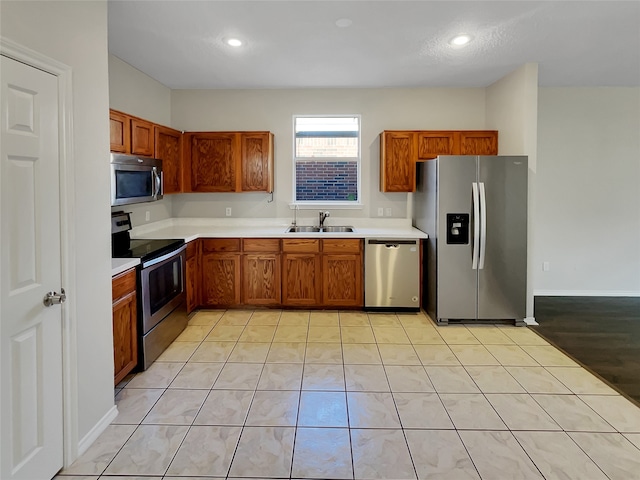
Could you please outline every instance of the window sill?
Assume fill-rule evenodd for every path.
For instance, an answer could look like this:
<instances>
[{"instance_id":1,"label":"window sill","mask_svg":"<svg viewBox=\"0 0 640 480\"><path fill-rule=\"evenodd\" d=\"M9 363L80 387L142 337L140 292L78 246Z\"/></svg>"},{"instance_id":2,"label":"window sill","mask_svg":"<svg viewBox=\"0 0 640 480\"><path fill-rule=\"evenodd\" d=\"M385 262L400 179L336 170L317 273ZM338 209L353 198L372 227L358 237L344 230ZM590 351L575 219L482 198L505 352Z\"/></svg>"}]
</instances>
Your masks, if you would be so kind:
<instances>
[{"instance_id":1,"label":"window sill","mask_svg":"<svg viewBox=\"0 0 640 480\"><path fill-rule=\"evenodd\" d=\"M364 205L362 203L356 202L340 203L342 202L328 202L324 203L320 202L293 202L289 204L289 208L292 210L296 209L301 210L315 210L319 209L336 210L360 210L364 209Z\"/></svg>"}]
</instances>

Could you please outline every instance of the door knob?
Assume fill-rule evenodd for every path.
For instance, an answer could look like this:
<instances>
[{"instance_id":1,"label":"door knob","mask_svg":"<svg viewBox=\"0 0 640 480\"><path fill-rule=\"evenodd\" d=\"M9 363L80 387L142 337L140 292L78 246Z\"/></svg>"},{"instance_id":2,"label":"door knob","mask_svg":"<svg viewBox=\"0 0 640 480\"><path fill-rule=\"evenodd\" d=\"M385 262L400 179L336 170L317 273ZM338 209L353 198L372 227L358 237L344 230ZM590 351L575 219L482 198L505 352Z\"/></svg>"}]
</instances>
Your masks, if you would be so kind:
<instances>
[{"instance_id":1,"label":"door knob","mask_svg":"<svg viewBox=\"0 0 640 480\"><path fill-rule=\"evenodd\" d=\"M66 295L63 287L60 294L54 291L49 292L44 296L43 303L46 307L53 306L51 305L64 303L66 300Z\"/></svg>"}]
</instances>

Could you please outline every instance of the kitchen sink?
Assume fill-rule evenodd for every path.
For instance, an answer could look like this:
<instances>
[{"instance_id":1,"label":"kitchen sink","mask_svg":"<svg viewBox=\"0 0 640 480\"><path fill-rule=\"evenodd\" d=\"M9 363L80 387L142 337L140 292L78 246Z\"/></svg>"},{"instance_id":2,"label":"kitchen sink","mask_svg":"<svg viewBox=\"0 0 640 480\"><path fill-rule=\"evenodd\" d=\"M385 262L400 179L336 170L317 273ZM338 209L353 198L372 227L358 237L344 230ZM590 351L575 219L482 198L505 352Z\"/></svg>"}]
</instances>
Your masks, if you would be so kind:
<instances>
[{"instance_id":1,"label":"kitchen sink","mask_svg":"<svg viewBox=\"0 0 640 480\"><path fill-rule=\"evenodd\" d=\"M349 226L325 226L322 228L322 232L331 233L339 233L352 232L354 231L353 227Z\"/></svg>"},{"instance_id":2,"label":"kitchen sink","mask_svg":"<svg viewBox=\"0 0 640 480\"><path fill-rule=\"evenodd\" d=\"M319 232L321 231L319 227L311 226L292 226L287 229L286 233L300 233L315 232Z\"/></svg>"},{"instance_id":3,"label":"kitchen sink","mask_svg":"<svg viewBox=\"0 0 640 480\"><path fill-rule=\"evenodd\" d=\"M354 231L353 227L349 226L325 226L321 228L316 226L291 226L285 231L288 233L348 233Z\"/></svg>"}]
</instances>

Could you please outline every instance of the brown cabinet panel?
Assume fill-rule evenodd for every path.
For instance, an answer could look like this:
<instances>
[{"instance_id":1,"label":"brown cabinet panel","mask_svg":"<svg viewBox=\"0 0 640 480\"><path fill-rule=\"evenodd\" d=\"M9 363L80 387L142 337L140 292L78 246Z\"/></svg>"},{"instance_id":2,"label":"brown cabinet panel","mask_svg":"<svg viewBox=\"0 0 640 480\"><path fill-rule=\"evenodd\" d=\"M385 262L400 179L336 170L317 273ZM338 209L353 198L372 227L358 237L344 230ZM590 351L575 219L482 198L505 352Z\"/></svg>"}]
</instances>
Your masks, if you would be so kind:
<instances>
[{"instance_id":1,"label":"brown cabinet panel","mask_svg":"<svg viewBox=\"0 0 640 480\"><path fill-rule=\"evenodd\" d=\"M186 291L187 313L191 313L195 309L202 303L201 300L200 290L201 284L201 271L200 267L201 263L200 244L201 246L200 240L195 240L187 243L185 272L186 280Z\"/></svg>"},{"instance_id":2,"label":"brown cabinet panel","mask_svg":"<svg viewBox=\"0 0 640 480\"><path fill-rule=\"evenodd\" d=\"M202 240L202 245L203 253L218 252L239 252L240 248L241 242L239 238L218 238L214 239L206 239Z\"/></svg>"},{"instance_id":3,"label":"brown cabinet panel","mask_svg":"<svg viewBox=\"0 0 640 480\"><path fill-rule=\"evenodd\" d=\"M247 238L249 239L242 239L243 249L244 252L263 252L280 253L280 239L262 238Z\"/></svg>"},{"instance_id":4,"label":"brown cabinet panel","mask_svg":"<svg viewBox=\"0 0 640 480\"><path fill-rule=\"evenodd\" d=\"M381 153L380 190L386 192L415 192L415 132L384 132L381 136Z\"/></svg>"},{"instance_id":5,"label":"brown cabinet panel","mask_svg":"<svg viewBox=\"0 0 640 480\"><path fill-rule=\"evenodd\" d=\"M457 132L449 131L435 131L433 132L418 132L418 159L421 160L433 159L440 155L452 155L459 151L459 136Z\"/></svg>"},{"instance_id":6,"label":"brown cabinet panel","mask_svg":"<svg viewBox=\"0 0 640 480\"><path fill-rule=\"evenodd\" d=\"M241 133L241 191L258 191L273 192L273 135L266 132L264 133Z\"/></svg>"},{"instance_id":7,"label":"brown cabinet panel","mask_svg":"<svg viewBox=\"0 0 640 480\"><path fill-rule=\"evenodd\" d=\"M283 252L291 253L310 252L320 252L320 240L316 239L283 239L282 244L282 248Z\"/></svg>"},{"instance_id":8,"label":"brown cabinet panel","mask_svg":"<svg viewBox=\"0 0 640 480\"><path fill-rule=\"evenodd\" d=\"M324 253L360 253L362 249L362 240L358 239L323 239L322 244L323 245L322 249Z\"/></svg>"},{"instance_id":9,"label":"brown cabinet panel","mask_svg":"<svg viewBox=\"0 0 640 480\"><path fill-rule=\"evenodd\" d=\"M323 303L326 306L363 306L362 256L359 254L324 254L322 266L322 281Z\"/></svg>"},{"instance_id":10,"label":"brown cabinet panel","mask_svg":"<svg viewBox=\"0 0 640 480\"><path fill-rule=\"evenodd\" d=\"M203 297L203 303L210 306L232 306L240 304L241 296L240 272L241 270L241 255L232 253L213 253L202 256L202 275L203 283L201 292Z\"/></svg>"},{"instance_id":11,"label":"brown cabinet panel","mask_svg":"<svg viewBox=\"0 0 640 480\"><path fill-rule=\"evenodd\" d=\"M182 192L182 132L165 127L156 125L154 129L155 140L154 145L154 157L162 160L164 192L164 194L172 194Z\"/></svg>"},{"instance_id":12,"label":"brown cabinet panel","mask_svg":"<svg viewBox=\"0 0 640 480\"><path fill-rule=\"evenodd\" d=\"M153 124L147 121L131 117L131 153L135 155L148 156L153 156L154 152L154 137Z\"/></svg>"},{"instance_id":13,"label":"brown cabinet panel","mask_svg":"<svg viewBox=\"0 0 640 480\"><path fill-rule=\"evenodd\" d=\"M235 133L187 133L185 137L185 176L188 180L190 191L197 192L232 192L237 190L236 180L239 161L239 135Z\"/></svg>"},{"instance_id":14,"label":"brown cabinet panel","mask_svg":"<svg viewBox=\"0 0 640 480\"><path fill-rule=\"evenodd\" d=\"M279 254L247 254L243 255L243 303L251 305L277 305L281 303L281 258Z\"/></svg>"},{"instance_id":15,"label":"brown cabinet panel","mask_svg":"<svg viewBox=\"0 0 640 480\"><path fill-rule=\"evenodd\" d=\"M319 254L307 253L287 253L283 255L282 284L282 301L283 305L297 306L316 306L320 305L321 299L321 263Z\"/></svg>"},{"instance_id":16,"label":"brown cabinet panel","mask_svg":"<svg viewBox=\"0 0 640 480\"><path fill-rule=\"evenodd\" d=\"M460 155L498 155L498 131L461 131L460 134Z\"/></svg>"},{"instance_id":17,"label":"brown cabinet panel","mask_svg":"<svg viewBox=\"0 0 640 480\"><path fill-rule=\"evenodd\" d=\"M112 316L114 363L114 385L118 384L136 367L138 359L137 350L138 340L137 336L136 277L136 269L131 269L118 275L112 279Z\"/></svg>"},{"instance_id":18,"label":"brown cabinet panel","mask_svg":"<svg viewBox=\"0 0 640 480\"><path fill-rule=\"evenodd\" d=\"M130 117L122 113L110 109L110 151L118 153L129 153L131 144L130 135Z\"/></svg>"}]
</instances>

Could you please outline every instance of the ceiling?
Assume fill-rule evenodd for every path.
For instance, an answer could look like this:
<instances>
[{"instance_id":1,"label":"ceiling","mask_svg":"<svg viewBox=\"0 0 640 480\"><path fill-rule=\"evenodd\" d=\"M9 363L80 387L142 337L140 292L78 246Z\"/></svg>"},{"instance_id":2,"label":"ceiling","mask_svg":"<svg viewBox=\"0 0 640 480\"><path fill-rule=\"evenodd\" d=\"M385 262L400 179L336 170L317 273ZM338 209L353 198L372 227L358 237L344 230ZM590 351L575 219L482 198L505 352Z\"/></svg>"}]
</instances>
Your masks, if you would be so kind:
<instances>
[{"instance_id":1,"label":"ceiling","mask_svg":"<svg viewBox=\"0 0 640 480\"><path fill-rule=\"evenodd\" d=\"M365 1L240 1L108 0L109 52L172 89L456 87L485 87L526 63L539 63L539 85L545 86L640 86L640 2L636 1ZM475 39L463 48L452 48L448 41L458 33L471 34ZM223 42L230 37L237 37L246 43L234 49ZM351 26L341 28L335 22L341 19L351 19Z\"/></svg>"}]
</instances>

